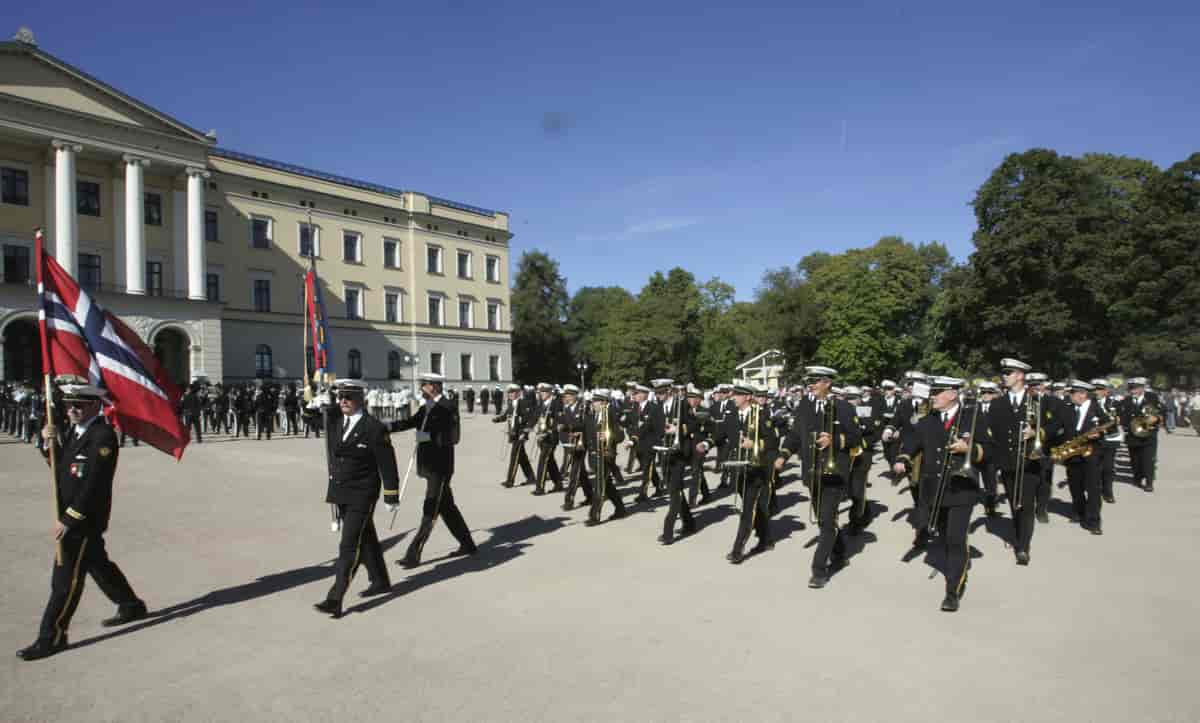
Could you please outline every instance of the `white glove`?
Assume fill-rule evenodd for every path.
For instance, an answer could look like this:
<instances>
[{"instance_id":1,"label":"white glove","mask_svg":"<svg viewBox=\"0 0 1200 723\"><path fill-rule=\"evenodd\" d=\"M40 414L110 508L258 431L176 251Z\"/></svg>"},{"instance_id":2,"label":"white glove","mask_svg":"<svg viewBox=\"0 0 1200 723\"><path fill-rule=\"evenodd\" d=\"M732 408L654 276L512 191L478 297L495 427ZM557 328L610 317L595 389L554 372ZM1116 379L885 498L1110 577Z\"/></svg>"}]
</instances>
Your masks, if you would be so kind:
<instances>
[{"instance_id":1,"label":"white glove","mask_svg":"<svg viewBox=\"0 0 1200 723\"><path fill-rule=\"evenodd\" d=\"M386 508L388 512L395 512L399 510L400 504L386 504Z\"/></svg>"}]
</instances>

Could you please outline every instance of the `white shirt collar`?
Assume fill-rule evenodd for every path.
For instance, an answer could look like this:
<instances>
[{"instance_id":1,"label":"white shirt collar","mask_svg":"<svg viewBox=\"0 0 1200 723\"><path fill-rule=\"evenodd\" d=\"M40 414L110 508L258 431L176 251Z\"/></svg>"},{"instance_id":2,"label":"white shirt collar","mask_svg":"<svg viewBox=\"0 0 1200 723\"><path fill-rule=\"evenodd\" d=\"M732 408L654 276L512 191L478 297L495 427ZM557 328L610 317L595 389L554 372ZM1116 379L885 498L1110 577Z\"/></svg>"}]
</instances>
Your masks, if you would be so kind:
<instances>
[{"instance_id":1,"label":"white shirt collar","mask_svg":"<svg viewBox=\"0 0 1200 723\"><path fill-rule=\"evenodd\" d=\"M76 436L78 438L82 437L87 430L100 416L100 414L96 414L86 421L81 424L74 425Z\"/></svg>"},{"instance_id":2,"label":"white shirt collar","mask_svg":"<svg viewBox=\"0 0 1200 723\"><path fill-rule=\"evenodd\" d=\"M951 419L957 414L959 409L959 406L956 402L952 407L947 409L942 412L943 417L946 419Z\"/></svg>"},{"instance_id":3,"label":"white shirt collar","mask_svg":"<svg viewBox=\"0 0 1200 723\"><path fill-rule=\"evenodd\" d=\"M359 421L364 414L361 408L355 413L344 417L343 439L345 439L358 421Z\"/></svg>"}]
</instances>

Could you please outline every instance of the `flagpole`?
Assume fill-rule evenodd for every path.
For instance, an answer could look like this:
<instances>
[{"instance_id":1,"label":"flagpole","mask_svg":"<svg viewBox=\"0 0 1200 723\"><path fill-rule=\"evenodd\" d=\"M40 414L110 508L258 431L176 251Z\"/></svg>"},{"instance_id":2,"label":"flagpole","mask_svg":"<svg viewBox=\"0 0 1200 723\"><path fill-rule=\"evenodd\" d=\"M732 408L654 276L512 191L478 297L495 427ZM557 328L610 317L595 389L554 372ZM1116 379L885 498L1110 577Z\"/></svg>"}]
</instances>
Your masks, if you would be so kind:
<instances>
[{"instance_id":1,"label":"flagpole","mask_svg":"<svg viewBox=\"0 0 1200 723\"><path fill-rule=\"evenodd\" d=\"M319 280L316 267L316 254L317 234L312 222L312 210L308 209L307 218L310 241L309 246L310 272L312 279L312 290L305 282L305 307L303 311L304 337L305 394L310 394L309 389L307 348L308 326L315 321ZM314 365L313 374L315 382L328 382L327 375L323 366L319 366L317 362L318 348L317 329L313 329ZM327 485L332 476L331 447L330 433L331 425L325 423L326 440L324 446L325 450L327 477ZM341 517L336 503L329 503L331 518L331 532L337 533L341 528ZM326 413L326 409L322 409L322 417L324 422L328 421L330 415ZM321 379L315 380L318 368L321 372ZM322 316L322 325L327 322Z\"/></svg>"},{"instance_id":2,"label":"flagpole","mask_svg":"<svg viewBox=\"0 0 1200 723\"><path fill-rule=\"evenodd\" d=\"M55 523L59 523L59 500L57 488L57 432L53 414L53 389L49 364L50 356L47 346L43 278L43 258L44 248L42 227L36 227L35 234L36 277L39 300L39 334L43 364L45 395L46 421L45 430L50 432L45 439L48 445L48 455L53 518ZM55 539L55 559L57 567L62 565L62 546L61 539Z\"/></svg>"}]
</instances>

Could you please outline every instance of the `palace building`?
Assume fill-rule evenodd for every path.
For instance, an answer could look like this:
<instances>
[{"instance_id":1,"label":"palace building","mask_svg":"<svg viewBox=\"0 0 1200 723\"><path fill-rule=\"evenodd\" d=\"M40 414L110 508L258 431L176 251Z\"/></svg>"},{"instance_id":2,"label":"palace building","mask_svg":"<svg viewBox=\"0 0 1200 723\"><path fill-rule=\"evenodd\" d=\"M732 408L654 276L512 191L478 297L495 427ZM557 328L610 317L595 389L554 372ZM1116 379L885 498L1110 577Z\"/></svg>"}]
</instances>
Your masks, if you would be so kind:
<instances>
[{"instance_id":1,"label":"palace building","mask_svg":"<svg viewBox=\"0 0 1200 723\"><path fill-rule=\"evenodd\" d=\"M33 265L34 229L42 226L47 250L106 308L119 315L148 342L176 380L300 379L305 369L303 278L315 256L330 324L333 367L339 376L357 376L376 386L407 386L419 372L439 372L453 384L498 383L511 380L508 214L421 193L348 178L218 147L214 133L202 133L41 50L25 28L12 41L0 42L0 236L4 257L0 301L3 380L37 380L41 375Z\"/></svg>"}]
</instances>

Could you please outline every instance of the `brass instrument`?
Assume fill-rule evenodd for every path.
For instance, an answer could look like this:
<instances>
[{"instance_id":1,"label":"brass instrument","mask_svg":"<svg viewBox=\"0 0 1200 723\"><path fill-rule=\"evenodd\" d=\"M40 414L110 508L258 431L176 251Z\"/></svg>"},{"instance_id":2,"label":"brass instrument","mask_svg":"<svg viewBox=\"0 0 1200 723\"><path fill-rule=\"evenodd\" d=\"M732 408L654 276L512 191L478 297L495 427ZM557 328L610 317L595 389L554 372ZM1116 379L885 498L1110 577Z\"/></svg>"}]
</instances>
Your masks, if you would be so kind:
<instances>
[{"instance_id":1,"label":"brass instrument","mask_svg":"<svg viewBox=\"0 0 1200 723\"><path fill-rule=\"evenodd\" d=\"M599 502L602 506L606 493L607 473L606 467L611 443L611 431L609 421L609 406L606 402L601 408L597 416L596 428L597 432L595 473L599 482L597 494Z\"/></svg>"},{"instance_id":2,"label":"brass instrument","mask_svg":"<svg viewBox=\"0 0 1200 723\"><path fill-rule=\"evenodd\" d=\"M1053 463L1064 464L1069 460L1078 457L1086 458L1091 456L1094 451L1092 443L1098 440L1091 435L1101 435L1116 426L1116 420L1111 420L1103 424L1073 438L1062 444L1052 448L1050 456Z\"/></svg>"},{"instance_id":3,"label":"brass instrument","mask_svg":"<svg viewBox=\"0 0 1200 723\"><path fill-rule=\"evenodd\" d=\"M1040 461L1043 457L1043 440L1045 433L1041 425L1041 397L1033 395L1026 390L1026 417L1020 424L1018 430L1017 468L1014 483L1014 498L1012 503L1015 511L1023 508L1023 502L1024 474L1027 461ZM1025 432L1029 429L1034 429L1034 436L1030 439L1026 439Z\"/></svg>"},{"instance_id":4,"label":"brass instrument","mask_svg":"<svg viewBox=\"0 0 1200 723\"><path fill-rule=\"evenodd\" d=\"M813 431L810 444L812 449L809 468L811 472L810 489L811 493L810 508L810 522L819 522L819 517L822 477L827 474L835 474L837 470L835 453L833 440L834 424L836 418L835 403L833 399L825 398L823 416L819 422L821 432ZM831 441L826 448L826 458L824 463L819 465L821 450L817 443L819 437L821 433L829 434Z\"/></svg>"},{"instance_id":5,"label":"brass instrument","mask_svg":"<svg viewBox=\"0 0 1200 723\"><path fill-rule=\"evenodd\" d=\"M760 409L757 404L751 403L747 412L745 428L740 431L738 445L736 451L735 459L725 462L726 466L740 469L734 492L744 500L744 491L745 473L748 468L762 466L762 458L763 444L759 432ZM751 442L750 448L746 448L742 445L748 438ZM750 434L746 435L746 429L750 429Z\"/></svg>"},{"instance_id":6,"label":"brass instrument","mask_svg":"<svg viewBox=\"0 0 1200 723\"><path fill-rule=\"evenodd\" d=\"M953 454L950 449L951 445L960 439L961 419L966 413L966 409L961 403L946 441L946 447L931 508L927 532L932 535L937 533L937 523L940 507L951 479L957 477L973 479L974 467L971 461L979 412L978 407L973 407L971 425L967 439L969 446L961 465L951 468Z\"/></svg>"},{"instance_id":7,"label":"brass instrument","mask_svg":"<svg viewBox=\"0 0 1200 723\"><path fill-rule=\"evenodd\" d=\"M1147 438L1155 433L1162 419L1162 412L1155 404L1147 404L1143 409L1143 414L1131 418L1130 431L1133 436L1140 438Z\"/></svg>"}]
</instances>

